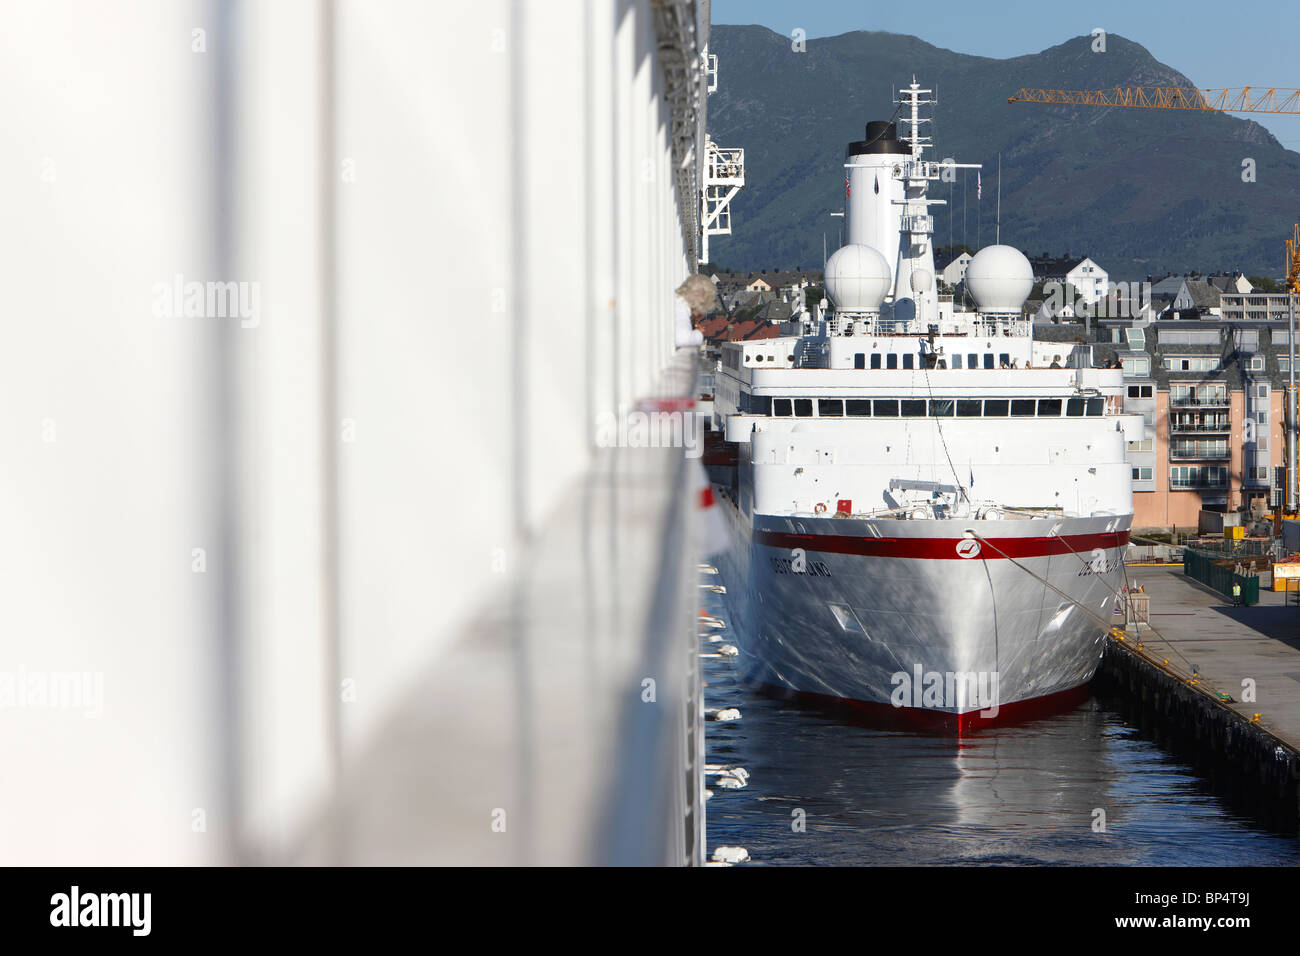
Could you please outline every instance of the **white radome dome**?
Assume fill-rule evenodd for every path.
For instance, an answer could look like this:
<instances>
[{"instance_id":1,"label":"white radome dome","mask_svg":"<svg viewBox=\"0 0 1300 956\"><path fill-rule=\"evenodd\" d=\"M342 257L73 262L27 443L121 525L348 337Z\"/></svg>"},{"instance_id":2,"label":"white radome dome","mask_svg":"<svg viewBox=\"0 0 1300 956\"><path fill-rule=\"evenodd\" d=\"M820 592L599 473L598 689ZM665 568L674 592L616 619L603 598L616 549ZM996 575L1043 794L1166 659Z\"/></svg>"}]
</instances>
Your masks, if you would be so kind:
<instances>
[{"instance_id":1,"label":"white radome dome","mask_svg":"<svg viewBox=\"0 0 1300 956\"><path fill-rule=\"evenodd\" d=\"M992 245L979 250L967 265L965 282L980 311L993 312L1019 312L1033 287L1033 271L1028 259L1018 249L1004 245Z\"/></svg>"},{"instance_id":2,"label":"white radome dome","mask_svg":"<svg viewBox=\"0 0 1300 956\"><path fill-rule=\"evenodd\" d=\"M825 274L825 288L836 309L842 312L878 312L891 284L892 278L889 264L881 253L872 246L861 244L848 244L835 251L826 263Z\"/></svg>"}]
</instances>

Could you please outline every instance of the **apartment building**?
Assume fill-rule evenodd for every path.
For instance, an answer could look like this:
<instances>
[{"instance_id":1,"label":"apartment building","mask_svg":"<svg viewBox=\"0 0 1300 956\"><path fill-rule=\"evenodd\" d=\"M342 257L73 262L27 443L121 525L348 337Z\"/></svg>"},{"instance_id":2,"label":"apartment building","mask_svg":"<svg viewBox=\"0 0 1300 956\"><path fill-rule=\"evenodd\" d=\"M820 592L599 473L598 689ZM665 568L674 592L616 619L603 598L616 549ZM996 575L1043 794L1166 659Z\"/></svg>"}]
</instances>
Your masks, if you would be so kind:
<instances>
[{"instance_id":1,"label":"apartment building","mask_svg":"<svg viewBox=\"0 0 1300 956\"><path fill-rule=\"evenodd\" d=\"M1095 329L1093 356L1097 363L1118 360L1124 368L1127 387L1125 410L1142 413L1148 424L1148 438L1128 446L1133 475L1135 528L1164 528L1195 525L1201 510L1266 509L1281 499L1285 454L1284 398L1289 366L1289 335L1284 322L1162 321L1144 324L1101 320Z\"/></svg>"}]
</instances>

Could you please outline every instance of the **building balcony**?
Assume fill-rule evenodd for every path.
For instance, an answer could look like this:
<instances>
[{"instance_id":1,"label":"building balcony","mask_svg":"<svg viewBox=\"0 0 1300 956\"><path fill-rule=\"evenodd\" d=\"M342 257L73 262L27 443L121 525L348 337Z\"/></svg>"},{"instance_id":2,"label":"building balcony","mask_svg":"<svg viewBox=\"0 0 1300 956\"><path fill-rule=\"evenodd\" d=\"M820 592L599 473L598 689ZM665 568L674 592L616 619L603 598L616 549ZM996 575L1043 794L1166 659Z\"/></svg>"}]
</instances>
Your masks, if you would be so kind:
<instances>
[{"instance_id":1,"label":"building balcony","mask_svg":"<svg viewBox=\"0 0 1300 956\"><path fill-rule=\"evenodd\" d=\"M1191 396L1179 397L1171 399L1171 406L1182 408L1188 407L1205 408L1223 408L1230 407L1231 401L1227 394L1219 395L1213 394L1208 396Z\"/></svg>"},{"instance_id":2,"label":"building balcony","mask_svg":"<svg viewBox=\"0 0 1300 956\"><path fill-rule=\"evenodd\" d=\"M1171 446L1168 458L1172 461L1226 461L1231 459L1231 449L1221 449L1210 447L1200 447L1177 450Z\"/></svg>"},{"instance_id":3,"label":"building balcony","mask_svg":"<svg viewBox=\"0 0 1300 956\"><path fill-rule=\"evenodd\" d=\"M1231 421L1215 422L1182 422L1170 420L1170 432L1184 434L1223 434L1232 432Z\"/></svg>"},{"instance_id":4,"label":"building balcony","mask_svg":"<svg viewBox=\"0 0 1300 956\"><path fill-rule=\"evenodd\" d=\"M1192 481L1186 480L1170 480L1170 486L1171 490L1190 490L1213 491L1222 491L1227 489L1228 485L1226 481L1220 482L1216 482L1201 480Z\"/></svg>"}]
</instances>

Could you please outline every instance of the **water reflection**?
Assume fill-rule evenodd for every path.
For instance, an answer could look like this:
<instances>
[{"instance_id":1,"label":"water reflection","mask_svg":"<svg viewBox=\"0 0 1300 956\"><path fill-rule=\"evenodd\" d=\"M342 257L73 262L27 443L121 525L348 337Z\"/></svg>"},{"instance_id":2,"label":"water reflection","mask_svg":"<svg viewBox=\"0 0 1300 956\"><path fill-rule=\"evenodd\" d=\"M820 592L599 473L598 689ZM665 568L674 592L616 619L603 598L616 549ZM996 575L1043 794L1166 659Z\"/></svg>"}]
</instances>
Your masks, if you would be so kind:
<instances>
[{"instance_id":1,"label":"water reflection","mask_svg":"<svg viewBox=\"0 0 1300 956\"><path fill-rule=\"evenodd\" d=\"M837 864L1294 865L1300 862L1300 840L1273 833L1228 809L1185 764L1173 758L1124 724L1118 714L1094 698L1059 716L957 739L863 726L842 714L774 697L738 683L735 661L707 661L708 707L735 706L744 714L740 721L709 726L707 746L709 762L742 764L751 772L747 789L716 792L708 804L708 845L744 845L757 863ZM726 615L719 600L705 602L713 614ZM729 635L742 649L744 637Z\"/></svg>"}]
</instances>

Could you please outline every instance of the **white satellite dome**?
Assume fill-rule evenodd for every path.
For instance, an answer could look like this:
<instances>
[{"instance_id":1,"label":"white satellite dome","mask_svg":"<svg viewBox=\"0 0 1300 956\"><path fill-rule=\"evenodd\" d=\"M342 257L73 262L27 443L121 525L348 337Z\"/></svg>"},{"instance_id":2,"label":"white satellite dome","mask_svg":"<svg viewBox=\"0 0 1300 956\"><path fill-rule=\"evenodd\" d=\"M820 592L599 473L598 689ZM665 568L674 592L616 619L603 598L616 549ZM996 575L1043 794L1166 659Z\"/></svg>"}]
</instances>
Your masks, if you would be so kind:
<instances>
[{"instance_id":1,"label":"white satellite dome","mask_svg":"<svg viewBox=\"0 0 1300 956\"><path fill-rule=\"evenodd\" d=\"M992 245L979 250L967 265L965 282L980 311L991 312L1019 312L1033 287L1033 271L1028 259L1016 248L1004 245Z\"/></svg>"},{"instance_id":2,"label":"white satellite dome","mask_svg":"<svg viewBox=\"0 0 1300 956\"><path fill-rule=\"evenodd\" d=\"M848 244L835 251L825 265L825 288L836 309L843 312L877 312L889 290L892 280L890 267L883 255L872 246L861 244Z\"/></svg>"}]
</instances>

